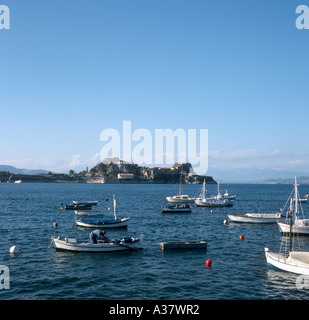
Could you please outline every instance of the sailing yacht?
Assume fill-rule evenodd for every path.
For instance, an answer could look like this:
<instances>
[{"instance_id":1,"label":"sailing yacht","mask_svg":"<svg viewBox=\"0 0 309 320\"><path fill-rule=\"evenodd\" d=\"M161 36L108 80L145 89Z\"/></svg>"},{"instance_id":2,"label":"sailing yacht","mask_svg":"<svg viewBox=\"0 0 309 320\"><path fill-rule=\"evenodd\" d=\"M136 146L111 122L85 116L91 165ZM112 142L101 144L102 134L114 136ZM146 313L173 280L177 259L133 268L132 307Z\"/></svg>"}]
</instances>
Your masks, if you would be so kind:
<instances>
[{"instance_id":1,"label":"sailing yacht","mask_svg":"<svg viewBox=\"0 0 309 320\"><path fill-rule=\"evenodd\" d=\"M278 226L281 233L285 234L290 232L293 234L305 235L309 235L309 219L305 219L303 209L301 205L300 198L298 191L298 186L300 185L297 185L295 191L295 197L290 196L287 202L287 204L289 200L290 204L289 212L291 212L294 210L292 210L294 203L297 210L294 211L294 214L292 217L292 226L290 231L290 227L289 218L287 217L285 222L278 222ZM300 217L300 212L302 217L301 219ZM297 194L297 199L296 196L296 192ZM295 179L295 183L296 185L296 181Z\"/></svg>"},{"instance_id":2,"label":"sailing yacht","mask_svg":"<svg viewBox=\"0 0 309 320\"><path fill-rule=\"evenodd\" d=\"M264 249L267 263L272 267L282 270L298 274L309 275L309 251L297 251L293 250L293 216L298 217L299 213L298 190L298 186L296 176L295 181L294 188L293 192L295 201L293 201L293 195L291 193L290 197L292 200L290 200L290 206L287 212L287 216L290 220L289 229L289 249L283 247L283 240L282 238L281 247L279 253L271 252L268 247Z\"/></svg>"},{"instance_id":3,"label":"sailing yacht","mask_svg":"<svg viewBox=\"0 0 309 320\"><path fill-rule=\"evenodd\" d=\"M173 203L194 203L195 198L191 198L187 195L182 195L181 192L182 174L182 172L181 170L180 177L180 181L179 194L174 196L167 196L166 199L168 202Z\"/></svg>"}]
</instances>

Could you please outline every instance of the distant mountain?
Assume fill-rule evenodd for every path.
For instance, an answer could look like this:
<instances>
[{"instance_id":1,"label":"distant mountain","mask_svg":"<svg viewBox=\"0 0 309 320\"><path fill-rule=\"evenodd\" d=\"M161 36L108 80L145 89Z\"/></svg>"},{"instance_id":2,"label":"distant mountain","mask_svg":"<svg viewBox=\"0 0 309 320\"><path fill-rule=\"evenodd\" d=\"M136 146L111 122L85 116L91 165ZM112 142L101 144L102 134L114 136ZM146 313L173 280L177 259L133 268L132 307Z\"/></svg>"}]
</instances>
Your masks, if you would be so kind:
<instances>
[{"instance_id":1,"label":"distant mountain","mask_svg":"<svg viewBox=\"0 0 309 320\"><path fill-rule=\"evenodd\" d=\"M38 169L39 170L21 169L17 168L13 166L5 165L0 165L0 171L7 171L11 173L18 174L34 175L39 174L47 174L48 172L49 171Z\"/></svg>"},{"instance_id":2,"label":"distant mountain","mask_svg":"<svg viewBox=\"0 0 309 320\"><path fill-rule=\"evenodd\" d=\"M302 179L304 181L309 181L309 172L286 171L284 170L262 169L255 169L249 168L229 170L223 170L212 168L210 168L207 173L207 174L212 176L217 181L228 183L286 183L282 180L292 180L295 176L300 177L306 177L308 180ZM309 182L304 182L298 181L303 184L309 183Z\"/></svg>"}]
</instances>

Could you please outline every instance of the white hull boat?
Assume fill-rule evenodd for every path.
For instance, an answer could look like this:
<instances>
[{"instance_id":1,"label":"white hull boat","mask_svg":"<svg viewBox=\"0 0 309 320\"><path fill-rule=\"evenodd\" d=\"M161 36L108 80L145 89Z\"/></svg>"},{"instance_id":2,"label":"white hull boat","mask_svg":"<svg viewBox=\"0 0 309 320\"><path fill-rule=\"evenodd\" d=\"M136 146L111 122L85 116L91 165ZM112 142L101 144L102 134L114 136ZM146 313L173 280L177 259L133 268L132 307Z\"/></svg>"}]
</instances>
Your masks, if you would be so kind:
<instances>
[{"instance_id":1,"label":"white hull boat","mask_svg":"<svg viewBox=\"0 0 309 320\"><path fill-rule=\"evenodd\" d=\"M171 203L194 203L195 198L191 198L187 195L176 195L174 196L169 196L171 197L167 196L166 199L167 201Z\"/></svg>"},{"instance_id":2,"label":"white hull boat","mask_svg":"<svg viewBox=\"0 0 309 320\"><path fill-rule=\"evenodd\" d=\"M294 202L291 194L289 198L290 202L290 207L287 213L287 217L290 221L289 228L289 248L284 248L284 252L281 252L282 249L283 239L281 245L280 252L278 253L271 252L268 248L265 248L265 257L268 264L271 267L297 274L309 275L309 251L297 251L293 250L293 239L294 237L292 233L294 225L293 224L293 216L297 218L299 214L298 189L298 185L295 176L294 192L295 200ZM280 223L278 223L278 224L280 228Z\"/></svg>"},{"instance_id":3,"label":"white hull boat","mask_svg":"<svg viewBox=\"0 0 309 320\"><path fill-rule=\"evenodd\" d=\"M297 186L294 188L296 188L295 193L297 193L297 196L292 197L291 195L289 199L290 201L290 205L288 211L287 210L286 221L284 222L278 222L278 225L280 232L284 234L289 233L301 235L309 235L309 219L305 219L303 211L299 197ZM290 226L289 220L290 216L292 219L292 226ZM301 213L303 218L300 218L300 211ZM295 207L295 210L292 209Z\"/></svg>"},{"instance_id":4,"label":"white hull boat","mask_svg":"<svg viewBox=\"0 0 309 320\"><path fill-rule=\"evenodd\" d=\"M216 200L218 199L213 199L207 198L209 199L204 198L206 199L197 199L195 200L195 204L200 207L228 207L233 206L233 202L232 200L224 199Z\"/></svg>"},{"instance_id":5,"label":"white hull boat","mask_svg":"<svg viewBox=\"0 0 309 320\"><path fill-rule=\"evenodd\" d=\"M79 242L74 238L66 238L62 239L59 237L52 239L54 247L58 251L81 252L97 253L112 252L133 250L135 251L143 249L143 234L138 238L126 238L120 239L107 243L105 243L99 240L97 244L93 244L88 241Z\"/></svg>"},{"instance_id":6,"label":"white hull boat","mask_svg":"<svg viewBox=\"0 0 309 320\"><path fill-rule=\"evenodd\" d=\"M291 231L292 234L307 235L309 235L309 219L299 219L295 221L290 230L290 226L288 223L278 222L278 226L281 233L288 233Z\"/></svg>"},{"instance_id":7,"label":"white hull boat","mask_svg":"<svg viewBox=\"0 0 309 320\"><path fill-rule=\"evenodd\" d=\"M206 183L204 178L204 180L202 190L200 196L200 197L195 199L195 204L200 207L226 207L233 206L234 200L224 199L220 194L218 190L218 196L209 198L206 197L206 189L205 187Z\"/></svg>"},{"instance_id":8,"label":"white hull boat","mask_svg":"<svg viewBox=\"0 0 309 320\"><path fill-rule=\"evenodd\" d=\"M121 219L112 219L96 220L92 220L88 219L88 220L83 219L79 219L75 221L77 225L82 227L99 228L123 228L128 226L129 218L123 218Z\"/></svg>"},{"instance_id":9,"label":"white hull boat","mask_svg":"<svg viewBox=\"0 0 309 320\"><path fill-rule=\"evenodd\" d=\"M228 218L233 222L248 223L277 223L278 221L281 217L281 213L247 213L242 215L238 215L228 214Z\"/></svg>"},{"instance_id":10,"label":"white hull boat","mask_svg":"<svg viewBox=\"0 0 309 320\"><path fill-rule=\"evenodd\" d=\"M92 205L90 206L94 205L97 205L98 201L73 201L72 200L73 204L78 205Z\"/></svg>"},{"instance_id":11,"label":"white hull boat","mask_svg":"<svg viewBox=\"0 0 309 320\"><path fill-rule=\"evenodd\" d=\"M82 210L84 211L78 210L76 210L74 211L77 216L102 216L103 214L103 210Z\"/></svg>"},{"instance_id":12,"label":"white hull boat","mask_svg":"<svg viewBox=\"0 0 309 320\"><path fill-rule=\"evenodd\" d=\"M298 274L309 275L309 252L293 251L286 255L272 252L267 248L265 248L265 254L267 263L272 267L282 270Z\"/></svg>"},{"instance_id":13,"label":"white hull boat","mask_svg":"<svg viewBox=\"0 0 309 320\"><path fill-rule=\"evenodd\" d=\"M167 196L166 199L169 203L194 203L195 198L191 198L187 195L182 195L181 192L182 174L182 171L180 174L180 179L179 194L174 196Z\"/></svg>"}]
</instances>

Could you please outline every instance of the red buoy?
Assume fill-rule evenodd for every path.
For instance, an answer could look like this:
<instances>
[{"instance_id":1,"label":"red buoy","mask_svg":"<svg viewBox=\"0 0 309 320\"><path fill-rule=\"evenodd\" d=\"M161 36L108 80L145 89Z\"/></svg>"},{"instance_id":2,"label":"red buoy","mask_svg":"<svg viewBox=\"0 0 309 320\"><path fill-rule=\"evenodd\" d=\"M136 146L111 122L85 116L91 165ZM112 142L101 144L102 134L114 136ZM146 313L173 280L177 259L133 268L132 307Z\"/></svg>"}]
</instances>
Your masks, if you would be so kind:
<instances>
[{"instance_id":1,"label":"red buoy","mask_svg":"<svg viewBox=\"0 0 309 320\"><path fill-rule=\"evenodd\" d=\"M240 235L239 238L240 240L244 240L244 235Z\"/></svg>"},{"instance_id":2,"label":"red buoy","mask_svg":"<svg viewBox=\"0 0 309 320\"><path fill-rule=\"evenodd\" d=\"M207 261L206 259L206 267L211 267L212 262L209 258Z\"/></svg>"}]
</instances>

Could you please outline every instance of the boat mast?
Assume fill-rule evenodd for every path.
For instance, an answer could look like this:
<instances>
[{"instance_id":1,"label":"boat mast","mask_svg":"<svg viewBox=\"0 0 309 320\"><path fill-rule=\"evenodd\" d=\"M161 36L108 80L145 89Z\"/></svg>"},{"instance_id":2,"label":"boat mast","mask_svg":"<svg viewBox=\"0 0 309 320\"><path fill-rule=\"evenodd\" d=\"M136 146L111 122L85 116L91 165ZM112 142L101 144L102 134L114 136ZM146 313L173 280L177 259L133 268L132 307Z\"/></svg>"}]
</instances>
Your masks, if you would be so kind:
<instances>
[{"instance_id":1,"label":"boat mast","mask_svg":"<svg viewBox=\"0 0 309 320\"><path fill-rule=\"evenodd\" d=\"M182 176L182 170L181 168L180 179L180 185L179 196L181 196L181 190Z\"/></svg>"},{"instance_id":2,"label":"boat mast","mask_svg":"<svg viewBox=\"0 0 309 320\"><path fill-rule=\"evenodd\" d=\"M293 199L295 202L295 207L294 211L295 219L296 221L298 214L298 190L297 179L295 176L294 193L294 200L292 197L291 201L291 205L290 210L291 208L292 210ZM292 249L293 240L292 237L293 237L292 232L292 221L293 211L291 210L290 211L290 246L289 250L291 253Z\"/></svg>"},{"instance_id":3,"label":"boat mast","mask_svg":"<svg viewBox=\"0 0 309 320\"><path fill-rule=\"evenodd\" d=\"M202 191L202 199L206 199L206 194L205 183L206 185L205 179L204 179Z\"/></svg>"},{"instance_id":4,"label":"boat mast","mask_svg":"<svg viewBox=\"0 0 309 320\"><path fill-rule=\"evenodd\" d=\"M116 206L116 202L115 195L113 195L113 202L114 212L115 220L117 220Z\"/></svg>"}]
</instances>

